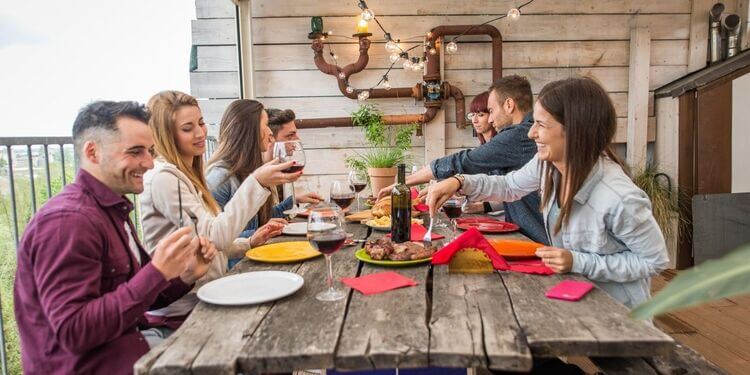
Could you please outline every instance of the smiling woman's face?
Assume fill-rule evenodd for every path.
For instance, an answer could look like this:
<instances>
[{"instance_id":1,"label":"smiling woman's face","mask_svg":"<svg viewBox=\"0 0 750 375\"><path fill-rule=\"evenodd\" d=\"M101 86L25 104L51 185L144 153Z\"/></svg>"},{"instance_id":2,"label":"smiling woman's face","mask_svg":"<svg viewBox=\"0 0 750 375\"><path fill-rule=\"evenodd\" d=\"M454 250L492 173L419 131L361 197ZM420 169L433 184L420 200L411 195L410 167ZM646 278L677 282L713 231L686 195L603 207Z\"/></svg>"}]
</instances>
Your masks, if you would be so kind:
<instances>
[{"instance_id":1,"label":"smiling woman's face","mask_svg":"<svg viewBox=\"0 0 750 375\"><path fill-rule=\"evenodd\" d=\"M206 147L206 130L205 125L200 108L196 106L181 106L175 113L175 141L179 154L184 157L191 157L203 155Z\"/></svg>"},{"instance_id":2,"label":"smiling woman's face","mask_svg":"<svg viewBox=\"0 0 750 375\"><path fill-rule=\"evenodd\" d=\"M562 124L555 120L553 116L537 101L534 107L534 123L528 133L529 138L535 141L538 151L537 155L540 160L556 163L564 162L566 154L566 141L565 132Z\"/></svg>"}]
</instances>

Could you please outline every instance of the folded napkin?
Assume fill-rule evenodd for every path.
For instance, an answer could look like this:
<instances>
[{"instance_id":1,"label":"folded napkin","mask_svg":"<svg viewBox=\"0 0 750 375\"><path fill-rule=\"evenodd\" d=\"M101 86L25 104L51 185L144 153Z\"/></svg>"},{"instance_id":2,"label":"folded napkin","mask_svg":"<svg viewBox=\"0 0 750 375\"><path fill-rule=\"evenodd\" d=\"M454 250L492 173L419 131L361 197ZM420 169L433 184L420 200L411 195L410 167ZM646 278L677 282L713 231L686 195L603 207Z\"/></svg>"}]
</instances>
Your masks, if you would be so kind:
<instances>
[{"instance_id":1,"label":"folded napkin","mask_svg":"<svg viewBox=\"0 0 750 375\"><path fill-rule=\"evenodd\" d=\"M342 278L341 281L350 287L359 291L365 295L369 295L381 293L387 291L404 287L415 286L419 284L417 282L398 273L393 271L385 271L354 278Z\"/></svg>"},{"instance_id":2,"label":"folded napkin","mask_svg":"<svg viewBox=\"0 0 750 375\"><path fill-rule=\"evenodd\" d=\"M410 233L410 240L413 241L418 241L416 242L422 241L427 231L427 229L422 225L416 223L412 223ZM431 239L434 240L443 239L445 236L437 234L432 232ZM390 237L391 235L390 233L385 236Z\"/></svg>"},{"instance_id":3,"label":"folded napkin","mask_svg":"<svg viewBox=\"0 0 750 375\"><path fill-rule=\"evenodd\" d=\"M525 261L508 263L492 246L482 234L475 228L470 228L442 249L434 254L432 258L432 264L448 264L453 256L461 249L470 248L476 248L482 250L489 258L494 269L498 270L545 275L549 275L555 273L551 269L547 267L540 261Z\"/></svg>"}]
</instances>

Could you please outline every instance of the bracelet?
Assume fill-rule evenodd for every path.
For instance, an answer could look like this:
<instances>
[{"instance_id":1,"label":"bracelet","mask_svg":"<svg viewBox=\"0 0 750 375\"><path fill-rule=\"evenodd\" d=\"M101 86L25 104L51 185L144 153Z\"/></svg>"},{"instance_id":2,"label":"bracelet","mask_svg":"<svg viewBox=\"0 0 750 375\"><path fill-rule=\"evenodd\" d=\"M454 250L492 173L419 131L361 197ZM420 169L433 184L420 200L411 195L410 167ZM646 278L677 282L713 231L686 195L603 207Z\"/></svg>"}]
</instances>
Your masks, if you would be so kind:
<instances>
[{"instance_id":1,"label":"bracelet","mask_svg":"<svg viewBox=\"0 0 750 375\"><path fill-rule=\"evenodd\" d=\"M454 175L450 177L456 179L459 183L459 187L457 191L462 189L463 187L464 182L463 178L459 178L458 176L464 177L460 175Z\"/></svg>"}]
</instances>

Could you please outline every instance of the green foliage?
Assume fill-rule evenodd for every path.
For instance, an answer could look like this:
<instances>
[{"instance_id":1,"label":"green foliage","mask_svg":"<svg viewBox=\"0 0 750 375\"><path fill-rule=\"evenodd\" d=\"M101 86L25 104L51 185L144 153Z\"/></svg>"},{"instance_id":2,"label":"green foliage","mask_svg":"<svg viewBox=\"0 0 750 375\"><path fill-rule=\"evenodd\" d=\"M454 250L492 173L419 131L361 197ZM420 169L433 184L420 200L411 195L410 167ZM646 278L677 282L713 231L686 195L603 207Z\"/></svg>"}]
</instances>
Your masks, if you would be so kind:
<instances>
[{"instance_id":1,"label":"green foliage","mask_svg":"<svg viewBox=\"0 0 750 375\"><path fill-rule=\"evenodd\" d=\"M649 301L635 308L631 313L634 318L643 319L682 308L704 303L723 298L750 292L750 245L745 246L732 252L717 260L711 260L682 272L676 277L663 289Z\"/></svg>"},{"instance_id":2,"label":"green foliage","mask_svg":"<svg viewBox=\"0 0 750 375\"><path fill-rule=\"evenodd\" d=\"M382 119L382 113L374 104L363 104L351 115L354 126L362 127L365 138L372 148L367 151L346 158L347 165L359 173L366 174L367 168L387 168L394 167L401 163L407 162L410 158L409 152L412 144L412 135L416 128L416 124L396 126L386 126Z\"/></svg>"},{"instance_id":3,"label":"green foliage","mask_svg":"<svg viewBox=\"0 0 750 375\"><path fill-rule=\"evenodd\" d=\"M672 188L671 183L667 183L668 179L667 175L659 172L656 167L652 165L648 165L644 170L639 171L633 176L633 180L636 185L647 194L652 204L652 212L665 237L669 238L677 234L686 229L687 220L683 218L679 215L680 209L689 203L689 198L683 197L677 190ZM672 224L672 219L676 219L678 224L677 229L678 233L674 233L674 228Z\"/></svg>"}]
</instances>

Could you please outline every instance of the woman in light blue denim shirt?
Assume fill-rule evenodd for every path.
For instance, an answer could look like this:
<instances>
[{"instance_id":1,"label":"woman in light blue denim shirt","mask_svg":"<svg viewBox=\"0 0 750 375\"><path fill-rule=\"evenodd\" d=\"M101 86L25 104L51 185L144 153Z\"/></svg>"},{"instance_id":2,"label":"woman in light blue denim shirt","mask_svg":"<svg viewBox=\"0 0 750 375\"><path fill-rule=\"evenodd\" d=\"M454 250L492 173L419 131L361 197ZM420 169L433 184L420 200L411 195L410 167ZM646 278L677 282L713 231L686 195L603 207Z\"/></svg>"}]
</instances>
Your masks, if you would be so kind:
<instances>
[{"instance_id":1,"label":"woman in light blue denim shirt","mask_svg":"<svg viewBox=\"0 0 750 375\"><path fill-rule=\"evenodd\" d=\"M620 302L631 308L650 298L650 277L667 268L668 258L664 238L652 214L650 201L645 193L634 184L626 172L624 164L613 150L612 143L616 130L616 114L610 98L600 85L588 78L571 78L550 83L543 88L534 109L534 124L528 134L537 144L537 155L525 166L504 176L475 175L452 178L433 186L428 197L431 210L439 208L446 199L458 191L468 196L471 201L493 200L514 201L534 191L541 190L545 224L551 245L539 248L536 254L557 273L574 272L586 276Z\"/></svg>"},{"instance_id":2,"label":"woman in light blue denim shirt","mask_svg":"<svg viewBox=\"0 0 750 375\"><path fill-rule=\"evenodd\" d=\"M233 102L227 107L220 124L219 144L217 150L209 162L206 174L207 184L214 198L222 209L239 188L241 181L264 163L263 156L274 142L271 130L268 125L268 116L261 103L253 100L241 99ZM291 197L276 205L271 198L260 208L257 215L250 220L238 237L249 238L251 247L262 245L269 239L280 234L286 223L283 212L293 207ZM299 201L319 201L317 194L312 194L314 200L298 197ZM229 259L230 268L240 259Z\"/></svg>"}]
</instances>

